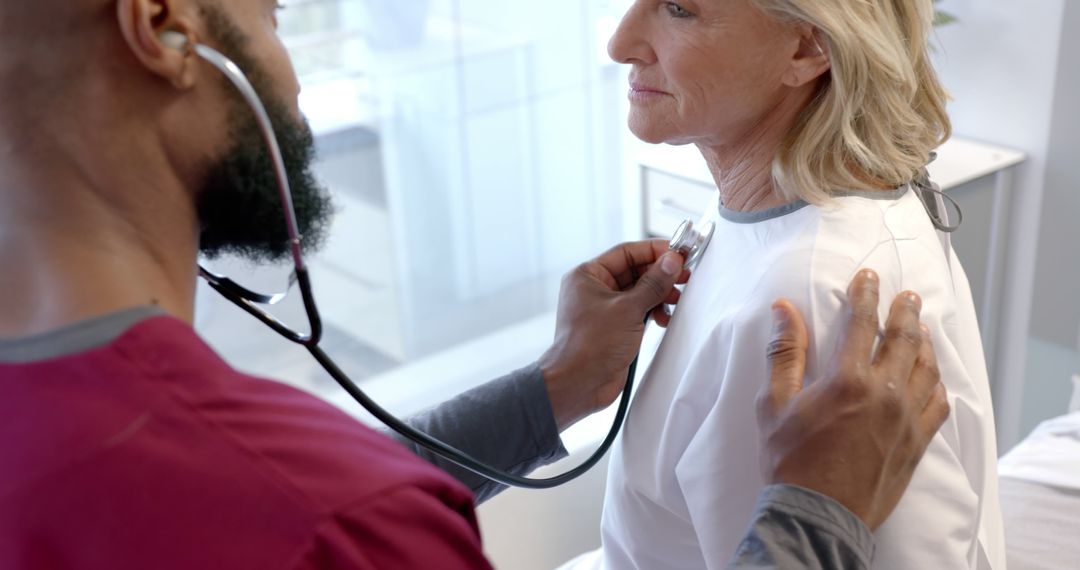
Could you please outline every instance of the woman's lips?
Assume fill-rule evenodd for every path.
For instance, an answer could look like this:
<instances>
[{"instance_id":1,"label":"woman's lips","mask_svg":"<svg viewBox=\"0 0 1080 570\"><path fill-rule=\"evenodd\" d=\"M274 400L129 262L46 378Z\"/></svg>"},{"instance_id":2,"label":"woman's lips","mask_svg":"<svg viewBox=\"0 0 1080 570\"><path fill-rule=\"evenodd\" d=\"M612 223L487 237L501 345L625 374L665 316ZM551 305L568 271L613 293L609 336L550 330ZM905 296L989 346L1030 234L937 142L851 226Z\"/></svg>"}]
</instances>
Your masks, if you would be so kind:
<instances>
[{"instance_id":1,"label":"woman's lips","mask_svg":"<svg viewBox=\"0 0 1080 570\"><path fill-rule=\"evenodd\" d=\"M632 83L629 92L629 98L631 102L646 102L671 95L667 92L656 89L645 85Z\"/></svg>"}]
</instances>

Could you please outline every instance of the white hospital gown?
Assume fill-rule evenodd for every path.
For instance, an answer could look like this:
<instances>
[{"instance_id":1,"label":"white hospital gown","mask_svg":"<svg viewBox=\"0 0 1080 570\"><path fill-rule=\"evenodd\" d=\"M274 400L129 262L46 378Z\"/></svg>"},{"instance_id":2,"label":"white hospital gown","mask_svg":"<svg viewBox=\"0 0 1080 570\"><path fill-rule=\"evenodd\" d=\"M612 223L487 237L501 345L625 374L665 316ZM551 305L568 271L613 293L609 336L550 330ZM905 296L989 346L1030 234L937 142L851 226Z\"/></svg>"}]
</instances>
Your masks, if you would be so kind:
<instances>
[{"instance_id":1,"label":"white hospital gown","mask_svg":"<svg viewBox=\"0 0 1080 570\"><path fill-rule=\"evenodd\" d=\"M612 455L603 519L603 548L576 565L613 569L724 568L745 533L757 496L765 484L759 466L759 441L753 401L767 376L765 349L771 335L771 303L781 297L788 298L805 315L812 339L807 381L820 380L837 343L849 281L860 268L873 268L881 275L882 326L894 295L907 289L919 292L924 300L922 320L930 327L953 412L928 449L896 511L878 532L874 569L1004 569L1003 533L997 487L995 432L986 369L968 280L951 250L947 251L915 192L903 190L873 197L843 196L826 208L796 204L753 216L725 211L710 245L687 288L632 407L626 428Z\"/></svg>"}]
</instances>

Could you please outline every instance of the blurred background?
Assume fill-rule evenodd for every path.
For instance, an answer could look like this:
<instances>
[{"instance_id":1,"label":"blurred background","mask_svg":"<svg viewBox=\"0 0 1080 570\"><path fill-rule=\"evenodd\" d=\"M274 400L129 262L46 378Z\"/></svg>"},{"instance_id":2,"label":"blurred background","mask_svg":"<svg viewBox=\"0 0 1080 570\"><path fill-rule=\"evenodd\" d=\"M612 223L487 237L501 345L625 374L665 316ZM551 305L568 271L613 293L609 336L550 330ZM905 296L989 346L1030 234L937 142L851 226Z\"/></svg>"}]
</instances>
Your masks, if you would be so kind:
<instances>
[{"instance_id":1,"label":"blurred background","mask_svg":"<svg viewBox=\"0 0 1080 570\"><path fill-rule=\"evenodd\" d=\"M318 138L318 173L334 194L339 210L328 247L312 261L313 280L327 329L325 347L371 395L395 413L408 415L536 359L551 341L559 280L568 269L620 241L667 235L680 220L699 215L713 187L698 158L686 149L642 146L626 133L626 70L607 60L606 44L628 0L556 0L496 3L462 0L291 0L281 17L281 34L292 54L304 88L300 103ZM945 0L938 5L956 19L939 28L935 55L940 74L954 99L950 109L957 137L934 167L934 175L964 207L967 219L954 241L975 293L993 386L1001 452L1007 450L1042 420L1065 412L1080 363L1080 38L1064 32L1080 28L1080 3L1063 1ZM480 509L488 550L501 568L549 568L599 543L598 524L604 477L602 467L568 488L540 493L512 490ZM233 364L246 371L292 383L367 419L306 355L202 288L196 325ZM228 258L210 264L256 289L284 289L288 268L255 268ZM585 453L607 427L603 417L579 425L564 439L574 455ZM292 299L279 308L285 319L303 323L300 306Z\"/></svg>"},{"instance_id":2,"label":"blurred background","mask_svg":"<svg viewBox=\"0 0 1080 570\"><path fill-rule=\"evenodd\" d=\"M304 88L300 103L316 134L319 153L318 174L333 192L339 210L330 242L313 263L314 282L329 332L327 343L355 377L374 386L389 384L391 405L420 406L407 400L456 392L469 383L532 361L550 340L559 279L571 266L640 231L629 220L636 215L623 163L624 80L621 69L607 61L604 45L622 8L619 2L566 0L498 6L472 0L292 0L282 14L280 32L292 54ZM212 298L201 304L200 327L241 367L319 390L326 380L301 350L287 350L256 326L245 327L232 309ZM226 258L211 264L260 288L281 289L288 270L256 269ZM281 307L284 315L303 320L297 304Z\"/></svg>"}]
</instances>

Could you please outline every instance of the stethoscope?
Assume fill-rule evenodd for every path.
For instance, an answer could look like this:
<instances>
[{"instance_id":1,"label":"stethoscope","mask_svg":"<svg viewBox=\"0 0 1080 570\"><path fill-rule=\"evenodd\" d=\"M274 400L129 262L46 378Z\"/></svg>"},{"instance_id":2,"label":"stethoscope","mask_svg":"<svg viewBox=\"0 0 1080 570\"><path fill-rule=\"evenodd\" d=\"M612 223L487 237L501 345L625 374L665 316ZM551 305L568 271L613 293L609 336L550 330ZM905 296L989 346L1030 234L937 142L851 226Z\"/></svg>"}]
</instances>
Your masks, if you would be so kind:
<instances>
[{"instance_id":1,"label":"stethoscope","mask_svg":"<svg viewBox=\"0 0 1080 570\"><path fill-rule=\"evenodd\" d=\"M550 488L569 482L591 469L608 451L622 427L629 407L638 358L631 363L613 423L606 437L596 451L580 465L558 476L542 479L527 478L511 474L483 463L464 452L409 426L371 400L334 362L319 346L322 333L321 318L313 295L310 278L301 250L302 237L299 232L291 191L279 145L270 119L253 86L236 64L219 52L207 46L189 41L187 37L177 32L163 32L160 38L166 47L183 51L190 50L220 70L238 90L254 112L273 164L280 197L284 207L293 271L290 283L299 287L310 331L306 334L295 331L260 306L273 306L286 297L286 293L265 295L247 289L227 277L213 273L200 265L200 276L218 293L265 324L288 340L303 346L338 384L365 409L388 427L422 447L462 467L501 484L532 489ZM686 269L692 269L700 260L711 239L713 226L706 223L704 231L698 231L692 222L687 221L678 230L668 246L683 255Z\"/></svg>"}]
</instances>

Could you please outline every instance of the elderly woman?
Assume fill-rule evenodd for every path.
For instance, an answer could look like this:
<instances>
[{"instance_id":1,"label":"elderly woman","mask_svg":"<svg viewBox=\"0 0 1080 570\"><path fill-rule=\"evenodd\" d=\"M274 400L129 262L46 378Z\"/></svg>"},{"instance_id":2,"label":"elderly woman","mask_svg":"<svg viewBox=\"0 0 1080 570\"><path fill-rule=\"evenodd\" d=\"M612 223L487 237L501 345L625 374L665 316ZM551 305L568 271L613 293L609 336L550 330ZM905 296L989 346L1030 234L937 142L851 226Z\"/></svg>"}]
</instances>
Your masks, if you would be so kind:
<instances>
[{"instance_id":1,"label":"elderly woman","mask_svg":"<svg viewBox=\"0 0 1080 570\"><path fill-rule=\"evenodd\" d=\"M807 316L812 354L806 382L812 383L827 373L822 368L837 345L847 283L863 266L878 270L883 297L909 289L923 294L923 317L935 346L954 413L932 442L897 510L878 531L874 568L924 570L1005 567L995 467L996 454L990 393L968 281L944 235L935 230L921 186L915 186L931 153L950 133L943 90L929 61L927 44L933 17L932 0L635 0L609 45L613 59L632 66L629 127L647 143L696 144L712 169L721 202L714 237L669 326L669 330L633 404L626 431L613 455L603 521L603 549L578 563L615 569L722 568L731 559L764 481L758 463L760 443L754 422L755 402L767 364L760 347L769 341L770 304L785 297ZM844 409L820 409L821 414L843 414Z\"/></svg>"}]
</instances>

